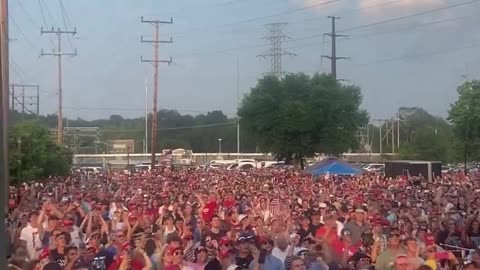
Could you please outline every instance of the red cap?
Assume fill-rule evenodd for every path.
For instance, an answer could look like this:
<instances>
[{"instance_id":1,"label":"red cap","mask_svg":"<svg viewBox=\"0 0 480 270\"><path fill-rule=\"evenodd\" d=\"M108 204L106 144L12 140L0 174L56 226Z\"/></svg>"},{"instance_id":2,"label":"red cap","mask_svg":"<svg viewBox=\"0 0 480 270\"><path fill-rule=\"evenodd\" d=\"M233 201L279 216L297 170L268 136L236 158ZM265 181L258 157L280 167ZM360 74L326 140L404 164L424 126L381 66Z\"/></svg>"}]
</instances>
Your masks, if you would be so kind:
<instances>
[{"instance_id":1,"label":"red cap","mask_svg":"<svg viewBox=\"0 0 480 270\"><path fill-rule=\"evenodd\" d=\"M220 240L219 244L222 245L230 245L231 243L230 239L227 237L222 237Z\"/></svg>"},{"instance_id":2,"label":"red cap","mask_svg":"<svg viewBox=\"0 0 480 270\"><path fill-rule=\"evenodd\" d=\"M433 235L431 234L427 234L425 237L425 242L426 246L434 245L435 243L435 239Z\"/></svg>"},{"instance_id":3,"label":"red cap","mask_svg":"<svg viewBox=\"0 0 480 270\"><path fill-rule=\"evenodd\" d=\"M63 221L63 226L72 226L73 225L73 221L68 219L67 219Z\"/></svg>"},{"instance_id":4,"label":"red cap","mask_svg":"<svg viewBox=\"0 0 480 270\"><path fill-rule=\"evenodd\" d=\"M268 243L270 239L269 238L268 236L262 235L260 236L258 236L258 243L260 244L264 244Z\"/></svg>"}]
</instances>

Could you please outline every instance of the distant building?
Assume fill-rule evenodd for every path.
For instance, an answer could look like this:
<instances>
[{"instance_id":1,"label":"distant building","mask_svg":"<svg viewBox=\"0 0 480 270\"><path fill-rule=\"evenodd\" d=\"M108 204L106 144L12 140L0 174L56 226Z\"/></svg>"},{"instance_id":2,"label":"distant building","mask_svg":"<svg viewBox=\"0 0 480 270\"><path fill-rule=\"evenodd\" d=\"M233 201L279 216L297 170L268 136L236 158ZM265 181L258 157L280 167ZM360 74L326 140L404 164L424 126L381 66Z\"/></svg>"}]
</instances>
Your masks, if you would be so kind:
<instances>
[{"instance_id":1,"label":"distant building","mask_svg":"<svg viewBox=\"0 0 480 270\"><path fill-rule=\"evenodd\" d=\"M135 153L135 141L132 139L127 139L125 140L111 140L107 141L107 149L108 149L107 153L110 154L120 154Z\"/></svg>"}]
</instances>

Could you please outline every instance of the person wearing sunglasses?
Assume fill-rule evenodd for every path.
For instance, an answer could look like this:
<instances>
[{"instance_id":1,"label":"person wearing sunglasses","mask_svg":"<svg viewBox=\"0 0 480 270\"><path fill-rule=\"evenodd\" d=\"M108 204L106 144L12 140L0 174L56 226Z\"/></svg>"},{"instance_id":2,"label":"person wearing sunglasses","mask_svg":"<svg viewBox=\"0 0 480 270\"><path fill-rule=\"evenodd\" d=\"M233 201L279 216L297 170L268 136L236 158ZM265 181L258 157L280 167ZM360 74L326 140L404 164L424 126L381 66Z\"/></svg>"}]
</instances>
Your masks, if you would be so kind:
<instances>
[{"instance_id":1,"label":"person wearing sunglasses","mask_svg":"<svg viewBox=\"0 0 480 270\"><path fill-rule=\"evenodd\" d=\"M394 260L397 255L406 253L400 245L400 236L395 230L388 236L388 248L378 255L377 259L376 257L375 268L377 270L390 270L394 264ZM372 255L376 253L375 247L372 251Z\"/></svg>"},{"instance_id":2,"label":"person wearing sunglasses","mask_svg":"<svg viewBox=\"0 0 480 270\"><path fill-rule=\"evenodd\" d=\"M365 253L361 252L357 252L350 258L350 262L353 269L358 270L367 270L371 268L371 260L370 256Z\"/></svg>"}]
</instances>

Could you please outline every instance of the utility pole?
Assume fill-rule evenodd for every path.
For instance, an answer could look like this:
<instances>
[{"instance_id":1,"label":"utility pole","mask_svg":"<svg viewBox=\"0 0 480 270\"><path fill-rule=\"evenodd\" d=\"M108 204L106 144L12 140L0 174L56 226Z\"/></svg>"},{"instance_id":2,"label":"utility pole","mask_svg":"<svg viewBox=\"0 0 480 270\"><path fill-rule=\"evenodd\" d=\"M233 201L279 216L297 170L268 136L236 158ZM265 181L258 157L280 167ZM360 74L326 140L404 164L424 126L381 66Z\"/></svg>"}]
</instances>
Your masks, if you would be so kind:
<instances>
[{"instance_id":1,"label":"utility pole","mask_svg":"<svg viewBox=\"0 0 480 270\"><path fill-rule=\"evenodd\" d=\"M150 20L144 20L142 15L141 20L142 23L149 23L155 27L155 40L145 40L141 35L141 43L152 43L154 48L154 60L148 60L141 58L141 62L151 63L154 67L154 84L153 103L152 122L152 126L151 130L152 134L151 139L151 163L152 169L155 168L156 151L157 139L157 114L158 92L158 71L159 63L167 63L169 66L172 62L172 57L168 60L159 60L159 51L158 53L160 43L172 43L172 37L170 40L166 41L159 40L159 30L160 24L173 24L173 18L170 19L170 21Z\"/></svg>"},{"instance_id":2,"label":"utility pole","mask_svg":"<svg viewBox=\"0 0 480 270\"><path fill-rule=\"evenodd\" d=\"M15 108L15 99L21 106L22 110L22 114L24 114L26 109L29 113L34 114L32 110L28 109L28 106L35 106L35 110L34 110L36 115L39 116L39 98L40 86L37 84L13 84L11 85L12 89L11 93L12 101L12 110L16 109ZM22 90L22 94L21 96L22 100L20 103L17 96L16 97L15 88L21 88ZM25 89L27 88L32 88L36 90L36 93L32 95L26 95L25 93ZM30 101L26 103L25 99L31 100Z\"/></svg>"},{"instance_id":3,"label":"utility pole","mask_svg":"<svg viewBox=\"0 0 480 270\"><path fill-rule=\"evenodd\" d=\"M263 54L256 56L262 58L271 60L271 68L270 75L274 76L278 78L282 78L284 74L282 67L282 58L284 55L295 56L295 54L282 49L283 40L284 41L290 38L284 34L283 31L287 23L274 23L272 24L267 24L266 27L269 31L269 35L265 37L268 43L271 47L269 51Z\"/></svg>"},{"instance_id":4,"label":"utility pole","mask_svg":"<svg viewBox=\"0 0 480 270\"><path fill-rule=\"evenodd\" d=\"M144 153L147 154L148 152L148 80L146 76L145 79L145 135Z\"/></svg>"},{"instance_id":5,"label":"utility pole","mask_svg":"<svg viewBox=\"0 0 480 270\"><path fill-rule=\"evenodd\" d=\"M237 57L237 113L238 115L238 111L240 104L240 70L239 57ZM240 152L240 120L237 114L237 153L239 154Z\"/></svg>"},{"instance_id":6,"label":"utility pole","mask_svg":"<svg viewBox=\"0 0 480 270\"><path fill-rule=\"evenodd\" d=\"M8 195L9 186L8 151L8 125L9 103L9 43L8 20L8 0L0 0L0 85L1 89L0 94L0 217L6 217L6 206ZM8 265L6 248L2 248L0 251L0 265L4 267ZM0 232L6 232L6 224L2 221L0 224Z\"/></svg>"},{"instance_id":7,"label":"utility pole","mask_svg":"<svg viewBox=\"0 0 480 270\"><path fill-rule=\"evenodd\" d=\"M65 55L72 56L72 57L77 55L77 49L72 53L67 53L62 51L61 43L62 39L61 38L63 34L67 34L76 35L76 27L73 31L63 30L60 28L48 30L44 30L42 26L41 30L41 34L57 34L57 50L52 49L52 53L44 53L43 48L41 52L41 56L49 55L50 56L56 56L58 61L58 104L57 137L57 144L63 144L63 105L62 107L63 102L62 81L62 56Z\"/></svg>"},{"instance_id":8,"label":"utility pole","mask_svg":"<svg viewBox=\"0 0 480 270\"><path fill-rule=\"evenodd\" d=\"M336 81L337 77L337 60L344 59L349 59L346 57L338 57L336 53L336 38L339 37L343 37L347 38L349 36L347 35L342 35L336 34L336 24L335 24L337 19L340 19L340 17L330 16L327 17L331 19L332 28L331 33L325 33L325 35L327 35L331 37L332 48L331 49L331 54L330 56L322 55L322 58L325 58L330 59L331 63L331 74L335 79Z\"/></svg>"}]
</instances>

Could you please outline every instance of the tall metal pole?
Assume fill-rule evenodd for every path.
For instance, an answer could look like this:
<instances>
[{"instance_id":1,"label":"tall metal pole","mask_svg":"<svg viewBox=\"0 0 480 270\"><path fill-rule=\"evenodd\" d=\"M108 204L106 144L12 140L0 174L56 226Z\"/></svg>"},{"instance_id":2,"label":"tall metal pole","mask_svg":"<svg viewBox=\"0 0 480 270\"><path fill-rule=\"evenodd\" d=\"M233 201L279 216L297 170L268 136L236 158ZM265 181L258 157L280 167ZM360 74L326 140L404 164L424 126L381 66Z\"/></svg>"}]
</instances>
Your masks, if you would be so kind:
<instances>
[{"instance_id":1,"label":"tall metal pole","mask_svg":"<svg viewBox=\"0 0 480 270\"><path fill-rule=\"evenodd\" d=\"M9 41L8 26L8 0L0 0L0 85L1 89L0 96L0 171L0 217L6 217L6 205L8 197L9 184L8 161L8 127L9 101L9 52L8 45ZM7 266L7 250L4 244L4 248L0 248L0 266L5 267ZM6 232L6 224L2 221L0 224L0 234Z\"/></svg>"},{"instance_id":2,"label":"tall metal pole","mask_svg":"<svg viewBox=\"0 0 480 270\"><path fill-rule=\"evenodd\" d=\"M22 87L22 120L24 119L25 109L25 87Z\"/></svg>"},{"instance_id":3,"label":"tall metal pole","mask_svg":"<svg viewBox=\"0 0 480 270\"><path fill-rule=\"evenodd\" d=\"M39 111L40 105L39 96L40 98L39 90L39 86L38 84L36 88L37 96L37 106L36 108L37 116L40 116Z\"/></svg>"},{"instance_id":4,"label":"tall metal pole","mask_svg":"<svg viewBox=\"0 0 480 270\"><path fill-rule=\"evenodd\" d=\"M382 124L380 124L379 133L379 150L381 155L383 153L382 148L383 139L382 136Z\"/></svg>"},{"instance_id":5,"label":"tall metal pole","mask_svg":"<svg viewBox=\"0 0 480 270\"><path fill-rule=\"evenodd\" d=\"M144 153L147 154L148 152L148 80L146 76L145 79L145 146Z\"/></svg>"},{"instance_id":6,"label":"tall metal pole","mask_svg":"<svg viewBox=\"0 0 480 270\"><path fill-rule=\"evenodd\" d=\"M400 146L400 115L398 112L397 117L397 152Z\"/></svg>"},{"instance_id":7,"label":"tall metal pole","mask_svg":"<svg viewBox=\"0 0 480 270\"><path fill-rule=\"evenodd\" d=\"M337 17L332 16L328 17L331 18L332 22L331 26L332 26L332 32L331 39L332 37L331 55L332 59L331 60L331 75L336 79L337 79L337 75L336 70L337 70L336 65L336 29L335 24Z\"/></svg>"},{"instance_id":8,"label":"tall metal pole","mask_svg":"<svg viewBox=\"0 0 480 270\"><path fill-rule=\"evenodd\" d=\"M57 144L61 145L62 143L63 145L63 108L62 104L63 100L62 83L62 58L61 39L61 35L60 30L59 28L57 32L58 40L58 45L57 43L58 51L58 58L57 56L58 62L58 112L57 127L58 131Z\"/></svg>"},{"instance_id":9,"label":"tall metal pole","mask_svg":"<svg viewBox=\"0 0 480 270\"><path fill-rule=\"evenodd\" d=\"M239 58L237 55L237 152L239 155L240 151L240 120L238 116L238 111L240 103L240 71L239 62Z\"/></svg>"},{"instance_id":10,"label":"tall metal pole","mask_svg":"<svg viewBox=\"0 0 480 270\"><path fill-rule=\"evenodd\" d=\"M15 109L15 85L12 85L12 93L11 97L12 111L16 110Z\"/></svg>"},{"instance_id":11,"label":"tall metal pole","mask_svg":"<svg viewBox=\"0 0 480 270\"><path fill-rule=\"evenodd\" d=\"M392 154L396 153L395 152L395 124L393 120L391 123L391 131L392 135L391 133L392 143Z\"/></svg>"},{"instance_id":12,"label":"tall metal pole","mask_svg":"<svg viewBox=\"0 0 480 270\"><path fill-rule=\"evenodd\" d=\"M157 110L158 96L158 52L159 30L159 24L155 24L155 32L154 55L154 90L153 105L152 124L152 128L151 132L152 132L151 144L152 150L151 163L152 169L155 168L156 151L157 145L156 146L157 140L157 118L158 114Z\"/></svg>"},{"instance_id":13,"label":"tall metal pole","mask_svg":"<svg viewBox=\"0 0 480 270\"><path fill-rule=\"evenodd\" d=\"M154 48L154 60L144 60L142 56L141 61L146 62L153 64L154 68L154 81L153 104L152 118L151 143L150 147L151 149L151 165L153 169L155 165L157 138L157 120L158 86L158 63L168 63L169 65L173 62L171 57L169 61L163 60L159 60L158 50L159 48L159 43L172 43L172 38L168 41L159 41L159 24L173 24L173 18L169 21L149 20L145 20L142 16L141 21L143 23L148 23L152 24L155 28L155 40L144 40L143 35L141 38L141 42L152 43Z\"/></svg>"},{"instance_id":14,"label":"tall metal pole","mask_svg":"<svg viewBox=\"0 0 480 270\"><path fill-rule=\"evenodd\" d=\"M331 75L336 81L337 77L337 60L342 59L348 59L345 57L338 57L336 53L336 38L339 37L349 37L346 35L340 35L336 33L336 20L341 18L339 17L333 16L329 16L327 17L331 19L331 33L325 33L325 35L327 35L331 37L331 45L332 43L331 50L331 55L329 56L323 55L322 58L325 58L330 59L331 63Z\"/></svg>"}]
</instances>

